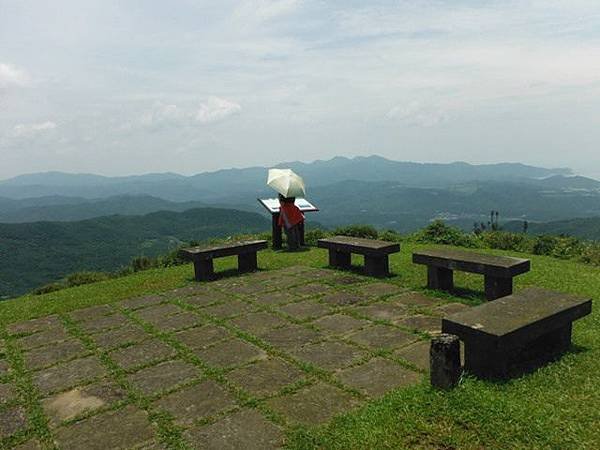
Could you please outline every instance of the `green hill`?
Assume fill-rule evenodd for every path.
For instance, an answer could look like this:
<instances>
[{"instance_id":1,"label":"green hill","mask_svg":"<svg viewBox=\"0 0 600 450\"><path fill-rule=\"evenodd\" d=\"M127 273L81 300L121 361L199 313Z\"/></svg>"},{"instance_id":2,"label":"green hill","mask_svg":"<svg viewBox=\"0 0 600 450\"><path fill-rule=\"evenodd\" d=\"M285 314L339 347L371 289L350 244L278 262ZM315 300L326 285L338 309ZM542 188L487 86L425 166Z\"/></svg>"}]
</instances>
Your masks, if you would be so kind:
<instances>
[{"instance_id":1,"label":"green hill","mask_svg":"<svg viewBox=\"0 0 600 450\"><path fill-rule=\"evenodd\" d=\"M528 233L536 235L563 235L576 237L589 240L600 240L600 217L592 217L588 218L579 218L541 223L528 223ZM523 222L519 221L513 221L502 226L508 231L518 232L523 230Z\"/></svg>"},{"instance_id":2,"label":"green hill","mask_svg":"<svg viewBox=\"0 0 600 450\"><path fill-rule=\"evenodd\" d=\"M258 232L268 229L270 222L258 214L233 210L210 208L203 208L180 212L157 212L142 216L112 216L74 222L43 222L12 224L0 224L0 253L2 261L0 268L0 297L17 295L76 271L90 270L113 271L128 263L135 256L154 256L165 253L185 242L248 232Z\"/></svg>"}]
</instances>

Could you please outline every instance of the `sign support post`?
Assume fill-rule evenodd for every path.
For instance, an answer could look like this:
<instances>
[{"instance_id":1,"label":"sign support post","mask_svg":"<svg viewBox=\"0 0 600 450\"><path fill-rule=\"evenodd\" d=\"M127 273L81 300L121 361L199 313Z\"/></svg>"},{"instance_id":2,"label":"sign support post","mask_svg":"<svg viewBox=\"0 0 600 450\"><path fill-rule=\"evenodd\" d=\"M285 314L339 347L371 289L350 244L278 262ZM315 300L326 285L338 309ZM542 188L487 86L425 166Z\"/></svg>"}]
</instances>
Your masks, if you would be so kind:
<instances>
[{"instance_id":1,"label":"sign support post","mask_svg":"<svg viewBox=\"0 0 600 450\"><path fill-rule=\"evenodd\" d=\"M272 248L277 250L282 248L282 227L279 226L279 199L257 199L260 204L271 214L272 222ZM303 213L308 212L316 212L320 210L303 198L297 198L295 204ZM300 246L305 244L304 224L300 224Z\"/></svg>"}]
</instances>

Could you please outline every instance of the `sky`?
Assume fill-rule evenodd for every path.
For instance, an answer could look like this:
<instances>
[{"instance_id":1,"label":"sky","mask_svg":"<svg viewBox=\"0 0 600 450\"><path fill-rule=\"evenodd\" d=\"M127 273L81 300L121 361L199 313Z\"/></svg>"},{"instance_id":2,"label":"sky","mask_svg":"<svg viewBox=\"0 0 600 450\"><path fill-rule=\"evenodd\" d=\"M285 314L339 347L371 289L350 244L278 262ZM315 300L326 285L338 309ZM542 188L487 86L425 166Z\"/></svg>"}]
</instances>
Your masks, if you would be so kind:
<instances>
[{"instance_id":1,"label":"sky","mask_svg":"<svg viewBox=\"0 0 600 450\"><path fill-rule=\"evenodd\" d=\"M512 161L548 167L571 167L578 173L600 177L600 2L596 0L412 0L408 1L302 0L249 0L245 1L137 0L0 0L0 178L51 170L119 175L169 171L187 174L232 167L275 164L282 161L328 159L332 157L378 154L396 160L431 162L465 161L475 163Z\"/></svg>"}]
</instances>

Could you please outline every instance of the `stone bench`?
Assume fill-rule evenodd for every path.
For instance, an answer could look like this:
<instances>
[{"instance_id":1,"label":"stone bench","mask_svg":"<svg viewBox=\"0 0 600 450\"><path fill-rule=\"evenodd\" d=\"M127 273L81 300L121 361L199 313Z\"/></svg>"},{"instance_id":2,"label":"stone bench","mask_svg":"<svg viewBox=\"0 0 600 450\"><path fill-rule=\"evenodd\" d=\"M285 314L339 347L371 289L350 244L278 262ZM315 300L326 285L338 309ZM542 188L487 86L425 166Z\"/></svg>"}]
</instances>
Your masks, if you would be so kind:
<instances>
[{"instance_id":1,"label":"stone bench","mask_svg":"<svg viewBox=\"0 0 600 450\"><path fill-rule=\"evenodd\" d=\"M236 242L211 246L206 246L187 248L180 250L180 255L186 259L190 260L194 263L195 277L196 281L208 281L215 278L213 260L215 258L238 255L238 269L241 273L254 271L257 270L257 252L267 248L267 240L255 240L251 241Z\"/></svg>"},{"instance_id":2,"label":"stone bench","mask_svg":"<svg viewBox=\"0 0 600 450\"><path fill-rule=\"evenodd\" d=\"M329 265L336 268L347 269L351 267L351 253L364 255L365 271L367 275L378 277L384 277L389 275L389 266L388 255L400 251L400 244L376 240L350 237L346 236L335 236L335 237L318 240L318 247L328 249L329 253Z\"/></svg>"},{"instance_id":3,"label":"stone bench","mask_svg":"<svg viewBox=\"0 0 600 450\"><path fill-rule=\"evenodd\" d=\"M572 322L591 313L592 300L571 295L538 288L529 288L512 295L442 318L442 332L456 335L464 342L465 356L465 370L481 378L488 379L505 379L531 371L545 363L555 359L570 348L571 342Z\"/></svg>"},{"instance_id":4,"label":"stone bench","mask_svg":"<svg viewBox=\"0 0 600 450\"><path fill-rule=\"evenodd\" d=\"M485 295L486 300L492 300L513 294L513 277L526 272L530 271L530 261L526 259L490 255L452 249L430 249L413 253L413 263L420 264L428 266L428 288L433 289L452 290L454 286L453 277L453 270L475 273L484 275Z\"/></svg>"}]
</instances>

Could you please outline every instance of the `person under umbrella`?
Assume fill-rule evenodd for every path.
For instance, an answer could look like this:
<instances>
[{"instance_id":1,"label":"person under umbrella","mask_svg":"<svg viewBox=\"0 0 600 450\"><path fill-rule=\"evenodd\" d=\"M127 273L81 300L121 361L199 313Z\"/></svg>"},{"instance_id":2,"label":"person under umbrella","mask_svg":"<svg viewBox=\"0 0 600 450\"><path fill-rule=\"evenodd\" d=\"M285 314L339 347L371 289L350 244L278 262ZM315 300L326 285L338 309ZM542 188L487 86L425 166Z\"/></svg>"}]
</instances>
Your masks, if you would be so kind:
<instances>
[{"instance_id":1,"label":"person under umbrella","mask_svg":"<svg viewBox=\"0 0 600 450\"><path fill-rule=\"evenodd\" d=\"M301 228L304 224L304 215L295 204L295 197L300 196L305 197L305 187L303 179L290 169L269 169L267 184L279 193L280 210L279 219L279 226L283 227L287 237L288 247L291 250L297 250L301 244Z\"/></svg>"},{"instance_id":2,"label":"person under umbrella","mask_svg":"<svg viewBox=\"0 0 600 450\"><path fill-rule=\"evenodd\" d=\"M295 197L285 197L281 194L279 194L280 209L279 220L279 226L283 227L286 234L288 246L288 250L297 250L300 246L301 242L301 232L300 227L303 226L305 217L298 207L295 204Z\"/></svg>"}]
</instances>

